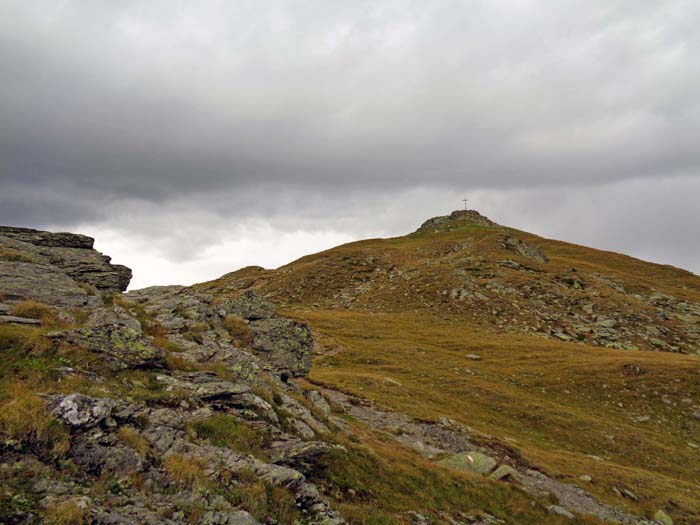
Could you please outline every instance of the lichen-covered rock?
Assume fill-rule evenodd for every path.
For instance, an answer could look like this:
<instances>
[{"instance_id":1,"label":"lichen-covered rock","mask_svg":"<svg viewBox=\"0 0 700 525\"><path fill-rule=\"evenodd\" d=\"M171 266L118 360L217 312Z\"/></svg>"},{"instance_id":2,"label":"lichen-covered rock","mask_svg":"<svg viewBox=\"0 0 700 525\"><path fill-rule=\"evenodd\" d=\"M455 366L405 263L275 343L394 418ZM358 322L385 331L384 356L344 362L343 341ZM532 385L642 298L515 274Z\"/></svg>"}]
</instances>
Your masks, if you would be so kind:
<instances>
[{"instance_id":1,"label":"lichen-covered rock","mask_svg":"<svg viewBox=\"0 0 700 525\"><path fill-rule=\"evenodd\" d=\"M0 226L0 235L19 241L38 246L49 247L67 247L85 249L93 249L94 239L86 235L62 232L56 233L36 230L32 229L6 226Z\"/></svg>"},{"instance_id":2,"label":"lichen-covered rock","mask_svg":"<svg viewBox=\"0 0 700 525\"><path fill-rule=\"evenodd\" d=\"M227 299L219 303L219 307L224 308L228 314L237 316L249 320L253 320L268 319L274 316L276 312L276 306L272 303L259 296L252 291L249 290L244 292L241 296L231 299Z\"/></svg>"},{"instance_id":3,"label":"lichen-covered rock","mask_svg":"<svg viewBox=\"0 0 700 525\"><path fill-rule=\"evenodd\" d=\"M77 393L64 396L55 396L50 399L48 406L51 414L62 422L75 429L88 429L99 425L109 418L116 404L113 400L91 397Z\"/></svg>"},{"instance_id":4,"label":"lichen-covered rock","mask_svg":"<svg viewBox=\"0 0 700 525\"><path fill-rule=\"evenodd\" d=\"M131 316L118 305L112 307L96 309L81 329L55 335L56 339L63 339L104 356L104 361L110 368L117 370L130 368L135 369L162 368L166 366L165 355L163 351L143 336L142 328L138 320Z\"/></svg>"},{"instance_id":5,"label":"lichen-covered rock","mask_svg":"<svg viewBox=\"0 0 700 525\"><path fill-rule=\"evenodd\" d=\"M310 331L307 326L296 321L284 318L272 318L251 321L249 326L253 336L252 348L255 353L268 363L283 377L302 377L308 374L311 367L313 340Z\"/></svg>"},{"instance_id":6,"label":"lichen-covered rock","mask_svg":"<svg viewBox=\"0 0 700 525\"><path fill-rule=\"evenodd\" d=\"M312 340L311 333L306 325L277 315L275 305L249 290L237 297L215 298L210 294L203 293L194 288L168 286L164 287L153 287L129 292L126 296L128 300L137 302L164 328L168 331L167 338L182 348L181 356L186 359L201 363L208 362L224 363L242 379L251 380L258 375L261 367L280 377L298 377L307 375L311 365ZM249 345L233 337L225 322L232 316L239 319L243 332L249 332L252 340Z\"/></svg>"}]
</instances>

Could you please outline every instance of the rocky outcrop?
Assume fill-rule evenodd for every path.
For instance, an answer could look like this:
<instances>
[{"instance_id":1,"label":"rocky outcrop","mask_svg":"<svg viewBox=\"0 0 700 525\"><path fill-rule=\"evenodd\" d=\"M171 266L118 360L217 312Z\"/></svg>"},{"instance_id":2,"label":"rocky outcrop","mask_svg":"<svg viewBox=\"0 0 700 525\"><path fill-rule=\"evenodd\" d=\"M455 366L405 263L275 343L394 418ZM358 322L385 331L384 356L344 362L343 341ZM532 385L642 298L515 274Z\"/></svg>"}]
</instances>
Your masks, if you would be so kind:
<instances>
[{"instance_id":1,"label":"rocky outcrop","mask_svg":"<svg viewBox=\"0 0 700 525\"><path fill-rule=\"evenodd\" d=\"M165 364L165 355L163 350L157 347L149 340L144 337L140 322L135 318L127 314L125 310L117 305L96 309L80 329L61 332L50 335L56 341L65 341L102 355L104 363L114 371L130 368L135 369L164 368Z\"/></svg>"},{"instance_id":2,"label":"rocky outcrop","mask_svg":"<svg viewBox=\"0 0 700 525\"><path fill-rule=\"evenodd\" d=\"M95 251L90 237L64 233L57 234L19 228L0 228L0 323L12 323L10 330L42 330L42 349L70 362L51 371L53 376L66 379L64 387L42 395L48 414L39 416L53 429L70 435L61 441L61 456L71 468L52 460L51 451L26 446L34 440L49 439L40 433L7 440L0 425L0 470L15 464L30 493L42 496L31 504L19 499L18 512L1 510L0 521L39 523L41 514L66 505L70 512L66 523L181 525L252 525L259 522L241 506L235 492L243 486L265 498L274 487L288 494L292 512L308 524L338 525L344 522L306 476L328 452L344 449L324 440L336 428L316 417L310 407L322 405L321 398L307 404L297 386L285 382L289 377L307 375L311 365L312 336L306 325L277 315L275 305L251 292L221 299L186 286L156 287L121 295L131 276L129 269L110 264L110 258ZM231 442L220 443L198 428L217 428L221 424ZM108 497L94 495L92 488L106 480ZM22 469L31 464L41 476ZM47 311L54 321L44 327ZM76 377L77 391L69 391ZM14 315L24 310L30 317Z\"/></svg>"},{"instance_id":3,"label":"rocky outcrop","mask_svg":"<svg viewBox=\"0 0 700 525\"><path fill-rule=\"evenodd\" d=\"M457 210L448 215L435 217L427 220L418 228L417 232L435 232L448 231L471 225L486 226L496 226L498 225L475 210Z\"/></svg>"},{"instance_id":4,"label":"rocky outcrop","mask_svg":"<svg viewBox=\"0 0 700 525\"><path fill-rule=\"evenodd\" d=\"M242 377L253 377L259 367L272 372L280 378L299 377L305 376L310 371L313 342L310 331L306 325L277 315L275 305L251 291L247 291L236 297L214 299L212 295L190 288L175 286L155 287L129 292L126 298L139 304L167 333L168 338L174 343L187 350L186 355L198 362L221 362L238 371Z\"/></svg>"},{"instance_id":5,"label":"rocky outcrop","mask_svg":"<svg viewBox=\"0 0 700 525\"><path fill-rule=\"evenodd\" d=\"M547 263L549 259L545 252L537 246L531 243L509 236L504 236L501 240L501 247L517 254L534 260L540 263Z\"/></svg>"},{"instance_id":6,"label":"rocky outcrop","mask_svg":"<svg viewBox=\"0 0 700 525\"><path fill-rule=\"evenodd\" d=\"M82 306L88 304L91 297L100 292L115 293L123 291L127 288L131 278L131 270L124 266L111 264L111 259L93 249L94 240L87 236L68 233L54 233L16 227L0 227L0 291L6 300L19 300L30 299L57 306Z\"/></svg>"}]
</instances>

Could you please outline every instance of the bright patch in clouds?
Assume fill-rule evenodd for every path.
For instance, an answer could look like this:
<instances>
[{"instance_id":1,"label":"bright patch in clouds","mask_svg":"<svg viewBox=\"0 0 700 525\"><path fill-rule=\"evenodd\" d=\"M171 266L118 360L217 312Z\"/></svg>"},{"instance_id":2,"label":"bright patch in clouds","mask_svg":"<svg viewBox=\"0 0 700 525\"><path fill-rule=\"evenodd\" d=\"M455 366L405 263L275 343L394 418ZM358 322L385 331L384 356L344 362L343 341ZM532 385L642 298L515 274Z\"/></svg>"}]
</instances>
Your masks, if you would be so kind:
<instances>
[{"instance_id":1,"label":"bright patch in clouds","mask_svg":"<svg viewBox=\"0 0 700 525\"><path fill-rule=\"evenodd\" d=\"M276 268L309 253L320 251L353 240L348 234L337 232L283 232L268 228L244 228L238 232L239 238L223 232L220 242L206 246L200 253L182 260L173 259L149 243L147 239L136 240L123 232L86 226L81 230L96 238L95 248L112 256L113 262L129 266L135 272L129 289L136 289L148 286L176 284L188 285L213 279L231 271L247 266L255 265L267 268Z\"/></svg>"}]
</instances>

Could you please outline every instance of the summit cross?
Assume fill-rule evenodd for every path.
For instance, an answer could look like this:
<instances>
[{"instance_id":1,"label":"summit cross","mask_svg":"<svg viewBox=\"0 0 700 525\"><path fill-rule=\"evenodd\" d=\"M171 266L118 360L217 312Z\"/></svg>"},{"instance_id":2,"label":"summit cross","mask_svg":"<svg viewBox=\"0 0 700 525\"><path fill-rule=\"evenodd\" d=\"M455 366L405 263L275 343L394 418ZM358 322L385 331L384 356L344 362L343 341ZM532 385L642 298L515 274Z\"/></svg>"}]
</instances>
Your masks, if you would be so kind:
<instances>
[{"instance_id":1,"label":"summit cross","mask_svg":"<svg viewBox=\"0 0 700 525\"><path fill-rule=\"evenodd\" d=\"M464 210L467 211L467 204L469 199L465 196L464 200L463 198L464 206Z\"/></svg>"}]
</instances>

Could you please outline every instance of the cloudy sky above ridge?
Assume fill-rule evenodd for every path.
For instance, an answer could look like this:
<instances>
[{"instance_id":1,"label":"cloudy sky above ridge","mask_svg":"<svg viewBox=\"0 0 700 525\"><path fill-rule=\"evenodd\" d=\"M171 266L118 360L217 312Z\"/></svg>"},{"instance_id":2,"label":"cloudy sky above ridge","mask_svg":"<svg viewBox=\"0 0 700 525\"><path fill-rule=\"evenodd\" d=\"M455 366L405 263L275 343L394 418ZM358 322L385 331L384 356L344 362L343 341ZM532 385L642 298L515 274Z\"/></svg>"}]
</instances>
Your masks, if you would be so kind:
<instances>
[{"instance_id":1,"label":"cloudy sky above ridge","mask_svg":"<svg viewBox=\"0 0 700 525\"><path fill-rule=\"evenodd\" d=\"M97 247L135 270L134 286L206 280L249 263L275 267L307 253L359 238L403 234L416 228L424 219L456 209L467 192L471 205L498 222L549 236L618 251L700 272L700 33L700 4L696 1L387 1L199 1L1 1L0 7L0 223L84 232L97 237Z\"/></svg>"}]
</instances>

